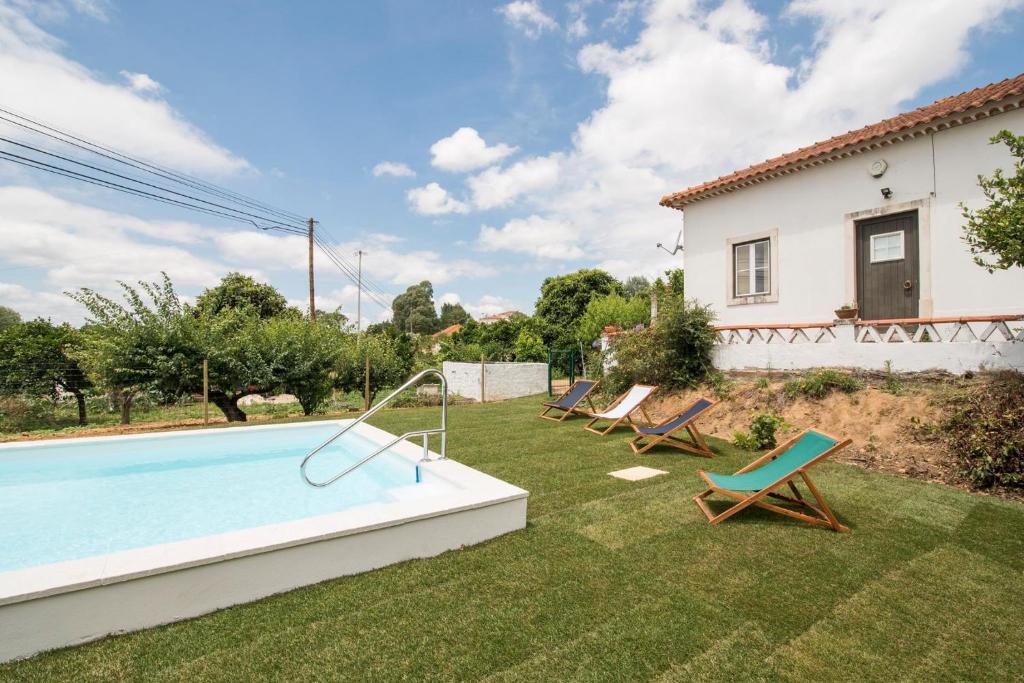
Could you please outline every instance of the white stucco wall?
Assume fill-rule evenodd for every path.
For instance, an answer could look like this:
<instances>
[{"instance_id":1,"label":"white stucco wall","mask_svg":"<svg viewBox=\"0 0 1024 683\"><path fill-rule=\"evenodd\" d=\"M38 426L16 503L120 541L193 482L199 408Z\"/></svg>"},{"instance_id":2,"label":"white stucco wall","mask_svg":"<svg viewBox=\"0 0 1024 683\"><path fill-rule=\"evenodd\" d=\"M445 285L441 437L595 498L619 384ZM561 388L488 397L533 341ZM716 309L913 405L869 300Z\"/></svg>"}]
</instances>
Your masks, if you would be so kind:
<instances>
[{"instance_id":1,"label":"white stucco wall","mask_svg":"<svg viewBox=\"0 0 1024 683\"><path fill-rule=\"evenodd\" d=\"M507 399L538 394L547 392L547 363L517 363L489 362L484 365L484 400L489 401ZM448 382L449 393L481 401L481 363L469 363L444 361L442 370Z\"/></svg>"},{"instance_id":2,"label":"white stucco wall","mask_svg":"<svg viewBox=\"0 0 1024 683\"><path fill-rule=\"evenodd\" d=\"M920 202L919 221L921 261L921 317L1018 313L1024 308L1024 272L1020 269L992 274L975 264L961 239L963 220L957 203L964 201L971 207L983 206L984 199L977 185L977 174L991 174L996 167L1011 168L1011 158L1004 145L988 145L988 139L1002 128L1024 134L1024 110L1016 110L802 171L724 195L703 200L685 207L685 262L687 295L712 305L719 325L831 321L835 307L856 299L854 235L846 214ZM728 306L728 289L732 266L726 240L773 229L778 230L778 302ZM889 169L880 179L872 178L867 170L872 161L885 158ZM884 186L893 190L892 198L884 201L879 192Z\"/></svg>"}]
</instances>

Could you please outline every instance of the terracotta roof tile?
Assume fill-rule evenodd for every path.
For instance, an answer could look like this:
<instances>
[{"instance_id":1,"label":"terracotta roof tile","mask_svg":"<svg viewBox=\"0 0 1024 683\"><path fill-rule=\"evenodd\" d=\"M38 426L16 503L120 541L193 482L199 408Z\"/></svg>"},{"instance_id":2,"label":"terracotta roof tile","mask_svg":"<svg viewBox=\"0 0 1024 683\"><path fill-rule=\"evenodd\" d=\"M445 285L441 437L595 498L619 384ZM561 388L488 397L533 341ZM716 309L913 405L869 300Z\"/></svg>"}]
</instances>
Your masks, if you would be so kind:
<instances>
[{"instance_id":1,"label":"terracotta roof tile","mask_svg":"<svg viewBox=\"0 0 1024 683\"><path fill-rule=\"evenodd\" d=\"M776 157L693 187L661 197L660 205L680 209L685 205L715 194L719 194L802 168L812 161L822 163L822 157L833 155L837 158L849 155L851 149L895 134L906 133L931 123L971 111L972 115L963 119L949 121L937 126L936 130L961 124L982 116L1024 106L1024 73L1015 77L942 99L919 108ZM1012 98L993 111L977 112L973 111Z\"/></svg>"}]
</instances>

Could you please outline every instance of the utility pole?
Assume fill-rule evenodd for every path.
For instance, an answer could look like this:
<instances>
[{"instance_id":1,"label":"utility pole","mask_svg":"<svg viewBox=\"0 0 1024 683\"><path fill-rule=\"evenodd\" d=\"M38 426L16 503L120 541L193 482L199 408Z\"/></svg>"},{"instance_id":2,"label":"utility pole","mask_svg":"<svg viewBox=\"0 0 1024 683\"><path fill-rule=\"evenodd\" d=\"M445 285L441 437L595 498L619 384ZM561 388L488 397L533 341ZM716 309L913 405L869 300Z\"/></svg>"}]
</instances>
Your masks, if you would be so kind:
<instances>
[{"instance_id":1,"label":"utility pole","mask_svg":"<svg viewBox=\"0 0 1024 683\"><path fill-rule=\"evenodd\" d=\"M358 291L357 294L357 334L361 333L361 298L362 290L361 267L362 256L367 253L359 249L356 253L358 259L357 278Z\"/></svg>"},{"instance_id":2,"label":"utility pole","mask_svg":"<svg viewBox=\"0 0 1024 683\"><path fill-rule=\"evenodd\" d=\"M308 219L308 272L309 294L309 315L312 322L316 321L315 295L314 286L314 220L312 217Z\"/></svg>"}]
</instances>

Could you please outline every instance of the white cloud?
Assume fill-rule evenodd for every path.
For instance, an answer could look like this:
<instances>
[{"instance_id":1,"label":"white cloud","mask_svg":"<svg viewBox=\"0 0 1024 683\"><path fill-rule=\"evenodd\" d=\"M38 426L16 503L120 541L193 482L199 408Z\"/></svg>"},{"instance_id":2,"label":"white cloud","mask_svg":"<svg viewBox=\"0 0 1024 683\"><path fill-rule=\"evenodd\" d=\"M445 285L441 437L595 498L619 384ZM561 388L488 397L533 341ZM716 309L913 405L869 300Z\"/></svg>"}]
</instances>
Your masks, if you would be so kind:
<instances>
[{"instance_id":1,"label":"white cloud","mask_svg":"<svg viewBox=\"0 0 1024 683\"><path fill-rule=\"evenodd\" d=\"M502 14L508 24L520 30L529 38L536 39L544 30L553 30L558 28L557 22L542 10L537 0L516 0L501 7L496 10Z\"/></svg>"},{"instance_id":2,"label":"white cloud","mask_svg":"<svg viewBox=\"0 0 1024 683\"><path fill-rule=\"evenodd\" d=\"M476 130L470 127L461 127L450 136L439 140L431 146L432 165L443 170L457 172L464 172L496 163L515 152L519 148L500 143L489 147Z\"/></svg>"},{"instance_id":3,"label":"white cloud","mask_svg":"<svg viewBox=\"0 0 1024 683\"><path fill-rule=\"evenodd\" d=\"M521 310L516 303L505 297L487 294L482 296L478 301L474 303L467 302L462 305L470 315L477 319L490 315L512 310Z\"/></svg>"},{"instance_id":4,"label":"white cloud","mask_svg":"<svg viewBox=\"0 0 1024 683\"><path fill-rule=\"evenodd\" d=\"M459 304L461 300L460 296L454 292L446 292L436 299L436 303L439 309L444 304L450 304L452 305Z\"/></svg>"},{"instance_id":5,"label":"white cloud","mask_svg":"<svg viewBox=\"0 0 1024 683\"><path fill-rule=\"evenodd\" d=\"M1021 6L1020 0L982 0L966 3L955 0L860 1L794 0L782 22L798 18L818 26L816 38L800 68L776 62L767 46L771 22L747 1L729 0L716 6L690 0L655 0L641 5L644 28L634 43L619 48L606 43L585 45L576 56L581 69L607 79L606 102L578 125L555 184L524 193L518 202L534 215L509 222L501 229L484 226L478 242L483 249L528 253L543 258L582 256L620 275L639 273L653 274L681 263L653 246L673 238L681 225L682 214L656 205L661 196L801 146L896 114L924 89L956 74L967 64L969 35L990 25L1008 7Z\"/></svg>"},{"instance_id":6,"label":"white cloud","mask_svg":"<svg viewBox=\"0 0 1024 683\"><path fill-rule=\"evenodd\" d=\"M354 263L353 253L358 249L364 250L362 265L364 274L377 283L390 295L407 286L425 280L440 284L462 277L486 277L496 274L494 269L475 260L451 258L429 249L401 251L395 248L396 242L390 235L368 235L363 240L331 245L347 260ZM308 257L306 237L249 231L239 231L217 235L213 240L227 262L267 271L295 269L305 269ZM314 263L318 280L333 281L346 280L345 276L321 251L316 250Z\"/></svg>"},{"instance_id":7,"label":"white cloud","mask_svg":"<svg viewBox=\"0 0 1024 683\"><path fill-rule=\"evenodd\" d=\"M589 27L587 23L586 8L593 0L575 0L568 3L567 8L569 15L569 22L566 29L566 32L569 38L578 40L586 37L589 33Z\"/></svg>"},{"instance_id":8,"label":"white cloud","mask_svg":"<svg viewBox=\"0 0 1024 683\"><path fill-rule=\"evenodd\" d=\"M14 309L20 314L23 320L28 320L41 317L53 319L57 321L72 320L82 320L84 311L80 305L62 293L32 291L20 284L5 282L0 282L0 304Z\"/></svg>"},{"instance_id":9,"label":"white cloud","mask_svg":"<svg viewBox=\"0 0 1024 683\"><path fill-rule=\"evenodd\" d=\"M35 188L8 186L0 188L0 244L4 245L2 259L13 267L37 269L43 271L43 285L19 311L32 315L55 316L61 319L80 319L83 312L78 306L65 306L61 292L86 287L117 294L116 281L158 280L164 270L179 287L205 287L213 284L228 269L217 261L196 255L193 247L210 231L201 226L182 222L150 221L74 203ZM25 292L8 288L5 295L16 299Z\"/></svg>"},{"instance_id":10,"label":"white cloud","mask_svg":"<svg viewBox=\"0 0 1024 683\"><path fill-rule=\"evenodd\" d=\"M140 93L158 93L164 90L163 86L147 74L143 73L137 73L123 70L119 73L126 80L133 91Z\"/></svg>"},{"instance_id":11,"label":"white cloud","mask_svg":"<svg viewBox=\"0 0 1024 683\"><path fill-rule=\"evenodd\" d=\"M478 244L485 251L505 250L533 255L540 258L569 260L583 257L584 253L578 244L580 230L570 224L533 215L527 218L510 220L502 228L496 228L485 225L481 227Z\"/></svg>"},{"instance_id":12,"label":"white cloud","mask_svg":"<svg viewBox=\"0 0 1024 683\"><path fill-rule=\"evenodd\" d=\"M399 162L382 161L374 166L371 173L375 177L385 176L402 177L415 177L416 173L406 164Z\"/></svg>"},{"instance_id":13,"label":"white cloud","mask_svg":"<svg viewBox=\"0 0 1024 683\"><path fill-rule=\"evenodd\" d=\"M626 28L630 20L636 11L639 5L638 0L620 0L616 4L613 13L602 23L602 27L607 28L609 27L618 30L622 30Z\"/></svg>"},{"instance_id":14,"label":"white cloud","mask_svg":"<svg viewBox=\"0 0 1024 683\"><path fill-rule=\"evenodd\" d=\"M538 190L553 185L558 178L561 155L554 154L544 157L536 157L519 162L507 168L491 167L466 181L471 192L474 206L480 209L488 209L506 206L522 194Z\"/></svg>"},{"instance_id":15,"label":"white cloud","mask_svg":"<svg viewBox=\"0 0 1024 683\"><path fill-rule=\"evenodd\" d=\"M441 186L434 181L425 186L411 189L407 193L407 199L415 212L425 215L441 215L453 213L466 213L470 210L467 204L454 198Z\"/></svg>"},{"instance_id":16,"label":"white cloud","mask_svg":"<svg viewBox=\"0 0 1024 683\"><path fill-rule=\"evenodd\" d=\"M105 22L109 20L107 12L109 3L105 0L70 0L70 5L78 12L90 16L95 19Z\"/></svg>"},{"instance_id":17,"label":"white cloud","mask_svg":"<svg viewBox=\"0 0 1024 683\"><path fill-rule=\"evenodd\" d=\"M5 107L83 137L113 146L120 150L187 171L220 174L234 173L248 168L248 162L211 141L202 131L187 121L165 101L151 92L140 93L128 85L114 83L63 55L60 41L39 27L20 3L0 2L0 87ZM105 6L97 2L78 2L82 11Z\"/></svg>"}]
</instances>

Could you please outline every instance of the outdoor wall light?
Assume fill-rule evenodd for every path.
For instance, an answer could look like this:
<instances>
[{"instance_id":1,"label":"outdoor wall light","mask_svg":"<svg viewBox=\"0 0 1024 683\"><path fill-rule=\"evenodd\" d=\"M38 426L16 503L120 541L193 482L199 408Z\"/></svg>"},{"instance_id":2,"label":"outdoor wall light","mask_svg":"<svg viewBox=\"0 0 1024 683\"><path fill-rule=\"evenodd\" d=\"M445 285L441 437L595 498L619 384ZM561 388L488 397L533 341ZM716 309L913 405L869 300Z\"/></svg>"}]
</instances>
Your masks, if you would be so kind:
<instances>
[{"instance_id":1,"label":"outdoor wall light","mask_svg":"<svg viewBox=\"0 0 1024 683\"><path fill-rule=\"evenodd\" d=\"M892 197L893 193L891 189L887 187L881 189L881 193L884 199L888 200Z\"/></svg>"}]
</instances>

